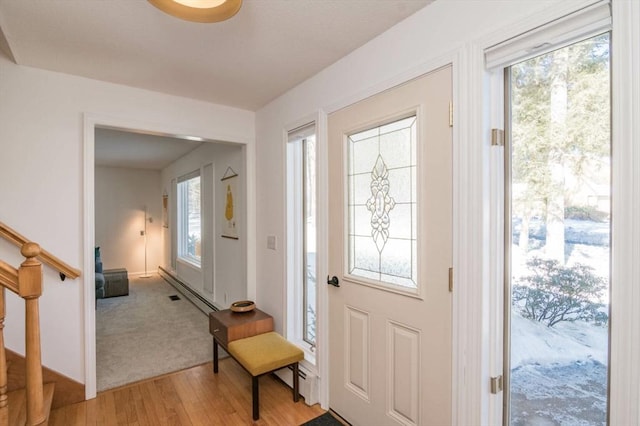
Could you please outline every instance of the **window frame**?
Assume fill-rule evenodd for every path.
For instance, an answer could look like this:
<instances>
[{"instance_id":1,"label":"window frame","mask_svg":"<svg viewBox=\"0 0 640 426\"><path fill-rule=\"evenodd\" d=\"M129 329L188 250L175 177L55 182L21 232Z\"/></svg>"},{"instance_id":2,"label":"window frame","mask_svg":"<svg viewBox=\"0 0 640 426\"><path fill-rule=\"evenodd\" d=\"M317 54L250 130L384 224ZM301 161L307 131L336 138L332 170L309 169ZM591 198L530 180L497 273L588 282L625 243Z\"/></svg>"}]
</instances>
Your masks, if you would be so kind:
<instances>
[{"instance_id":1,"label":"window frame","mask_svg":"<svg viewBox=\"0 0 640 426\"><path fill-rule=\"evenodd\" d=\"M502 319L503 325L502 348L503 352L502 359L503 393L502 425L510 425L513 410L511 386L513 373L512 364L512 353L513 333L512 321L513 311L512 304L513 290L515 283L513 279L513 251L512 247L514 206L514 162L513 155L515 151L514 145L513 106L512 102L514 89L512 85L512 79L513 67L521 63L557 50L563 49L604 35L608 35L609 53L609 85L612 77L611 56L612 32L610 25L601 23L595 29L587 28L582 30L579 37L574 37L569 40L561 38L557 44L551 44L542 50L512 59L512 63L506 64L502 70L502 92L504 115L504 144L501 148L504 166L501 177L501 183L503 194L501 202L503 211L502 215L503 229L501 229L503 258L503 306ZM613 258L612 245L610 240L608 250L609 266L609 273L607 285L607 313L610 319L606 327L607 331L608 351L605 382L607 399L605 417L608 421L610 414L610 403L611 391L610 387L611 365L611 324L610 320L612 311L611 298L612 275L611 268ZM609 123L609 153L608 157L610 166L613 158L613 136L610 118ZM612 97L613 93L609 88L609 107L613 107ZM609 222L609 239L613 236L611 222ZM609 174L609 188L612 189L611 168ZM609 204L609 214L613 214L611 198ZM606 29L601 29L604 24Z\"/></svg>"},{"instance_id":2,"label":"window frame","mask_svg":"<svg viewBox=\"0 0 640 426\"><path fill-rule=\"evenodd\" d=\"M301 337L305 342L314 347L316 346L315 331L313 339L309 336L309 315L308 311L309 303L308 299L309 295L309 277L308 273L309 266L308 262L309 254L308 248L309 238L308 222L305 220L302 224L302 247L303 251L302 270L303 275L302 284L302 324ZM317 241L317 201L314 207L308 207L315 202L308 200L312 197L317 199L317 182L314 178L313 185L313 191L316 194L310 194L305 187L309 178L308 171L310 167L309 160L309 151L310 137L306 137L301 141L302 145L302 186L301 184L302 192L301 196L302 208L302 217L306 219L310 212L307 209L313 210L311 217L313 217L313 225L316 229L316 235L313 240ZM315 311L317 316L317 287L318 283L317 264L317 244L315 244L315 261L314 270L316 278L316 296ZM314 133L313 138L313 153L316 157L316 137ZM313 164L315 174L317 168L317 164ZM316 323L314 319L313 327L316 331Z\"/></svg>"},{"instance_id":3,"label":"window frame","mask_svg":"<svg viewBox=\"0 0 640 426\"><path fill-rule=\"evenodd\" d=\"M493 128L504 129L508 122L505 116L504 70L513 64L568 45L608 31L613 34L612 16L609 12L609 1L599 1L590 6L563 14L555 19L543 18L539 23L523 33L498 36L486 39L482 53L484 76L483 88L487 96L483 106L487 120L481 127L488 136ZM485 139L485 147L490 147L486 154L484 168L487 178L485 197L488 218L487 229L490 240L487 245L487 277L489 285L485 294L486 300L483 304L483 311L489 312L487 324L483 329L490 337L481 350L489 352L488 362L481 367L484 377L502 377L504 389L509 387L509 378L504 376L506 361L504 350L506 333L509 326L503 308L507 299L504 282L506 261L504 257L505 238L504 225L506 212L504 206L505 187L504 146L492 146L490 139ZM487 418L490 424L503 424L507 417L503 407L506 403L504 390L492 395L488 387L482 398L486 398ZM614 397L611 392L613 369L609 368L609 417L612 412ZM615 362L615 348L610 344L609 365ZM611 282L615 280L615 258L612 257L611 272ZM612 132L611 144L615 154L616 136ZM612 128L615 128L614 102L612 101ZM611 52L613 57L616 44L612 35ZM611 69L612 82L616 66L612 60ZM609 332L611 340L615 331L612 327ZM616 95L616 91L611 91L612 100ZM612 186L614 192L616 186L614 178ZM615 250L615 239L610 250ZM610 301L612 307L614 302L613 296Z\"/></svg>"},{"instance_id":4,"label":"window frame","mask_svg":"<svg viewBox=\"0 0 640 426\"><path fill-rule=\"evenodd\" d=\"M422 124L419 120L419 112L416 108L379 122L375 122L363 128L348 134L347 138L348 145L345 149L345 163L344 167L346 175L351 177L351 165L353 161L353 145L352 136L377 130L379 138L384 135L379 133L380 129L389 126L408 120L414 120L409 126L401 129L411 129L410 144L410 165L401 167L410 169L410 182L415 193L411 195L411 200L400 204L410 204L412 223L412 230L409 240L413 242L410 255L411 271L411 277L400 277L413 283L413 285L400 284L378 278L369 278L362 274L355 273L357 268L351 264L355 262L352 256L353 237L357 234L354 229L350 229L351 219L349 215L353 214L350 194L351 186L345 195L345 216L346 232L344 244L348 259L345 263L344 277L355 283L380 289L386 291L411 297L422 298L422 289L418 272L420 268L418 260L421 249L419 234L421 211L420 192L419 188L422 166L420 159L421 148L419 141ZM389 170L397 170L396 166ZM383 275L382 271L378 271L379 275Z\"/></svg>"},{"instance_id":5,"label":"window frame","mask_svg":"<svg viewBox=\"0 0 640 426\"><path fill-rule=\"evenodd\" d=\"M305 210L309 195L305 188L308 167L306 149L311 138L315 139L315 161L314 166L316 173L313 181L316 201L314 220L317 238L318 219L317 215L318 185L318 143L316 122L312 121L286 132L285 136L286 178L286 194L287 288L287 338L302 347L305 352L305 359L314 365L318 330L318 300L319 296L318 265L318 246L316 238L315 251L316 255L315 264L316 287L315 292L315 307L316 317L314 322L315 334L313 341L307 334L309 327L309 319L307 315L308 298L307 265L307 252L308 236Z\"/></svg>"}]
</instances>

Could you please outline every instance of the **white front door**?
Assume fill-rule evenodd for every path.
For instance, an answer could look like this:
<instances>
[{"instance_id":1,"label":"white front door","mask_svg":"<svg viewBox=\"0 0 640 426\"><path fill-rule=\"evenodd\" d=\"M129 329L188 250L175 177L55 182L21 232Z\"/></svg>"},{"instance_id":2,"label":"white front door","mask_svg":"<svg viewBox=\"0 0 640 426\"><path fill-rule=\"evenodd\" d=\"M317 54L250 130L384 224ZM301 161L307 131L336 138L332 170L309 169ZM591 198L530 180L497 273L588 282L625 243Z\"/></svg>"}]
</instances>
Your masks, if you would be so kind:
<instances>
[{"instance_id":1,"label":"white front door","mask_svg":"<svg viewBox=\"0 0 640 426\"><path fill-rule=\"evenodd\" d=\"M340 285L329 290L330 334L330 407L354 425L449 425L451 421L452 351L452 312L449 288L449 269L452 264L452 135L450 124L450 105L452 89L452 68L448 66L331 114L328 121L330 169L329 188L329 269Z\"/></svg>"}]
</instances>

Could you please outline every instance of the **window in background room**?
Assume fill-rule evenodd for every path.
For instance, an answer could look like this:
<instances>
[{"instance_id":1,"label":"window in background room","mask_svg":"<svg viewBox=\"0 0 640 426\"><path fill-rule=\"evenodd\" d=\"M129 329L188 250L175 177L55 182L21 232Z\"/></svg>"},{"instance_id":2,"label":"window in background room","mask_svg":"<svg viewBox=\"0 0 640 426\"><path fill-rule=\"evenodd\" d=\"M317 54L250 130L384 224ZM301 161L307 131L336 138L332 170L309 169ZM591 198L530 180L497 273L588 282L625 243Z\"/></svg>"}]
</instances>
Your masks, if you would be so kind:
<instances>
[{"instance_id":1,"label":"window in background room","mask_svg":"<svg viewBox=\"0 0 640 426\"><path fill-rule=\"evenodd\" d=\"M288 266L288 311L294 314L288 322L289 339L293 336L312 351L316 342L317 282L316 263L316 145L315 124L310 124L289 132L287 147L287 218Z\"/></svg>"},{"instance_id":2,"label":"window in background room","mask_svg":"<svg viewBox=\"0 0 640 426\"><path fill-rule=\"evenodd\" d=\"M198 170L178 179L177 189L178 191L177 207L178 235L178 258L200 267L201 257L201 182L200 171Z\"/></svg>"}]
</instances>

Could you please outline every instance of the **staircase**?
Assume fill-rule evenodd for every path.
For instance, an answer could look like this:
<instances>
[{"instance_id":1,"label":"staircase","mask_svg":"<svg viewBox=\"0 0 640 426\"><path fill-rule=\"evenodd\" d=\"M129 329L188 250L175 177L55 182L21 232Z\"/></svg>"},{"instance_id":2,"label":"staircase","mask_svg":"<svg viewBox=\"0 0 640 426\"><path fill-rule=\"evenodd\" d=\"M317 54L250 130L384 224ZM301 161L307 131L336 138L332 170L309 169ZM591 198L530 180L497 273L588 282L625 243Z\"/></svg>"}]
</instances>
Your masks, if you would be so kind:
<instances>
[{"instance_id":1,"label":"staircase","mask_svg":"<svg viewBox=\"0 0 640 426\"><path fill-rule=\"evenodd\" d=\"M41 357L39 309L38 300L42 293L43 274L41 261L58 271L63 281L66 277L75 278L80 275L80 271L76 270L40 248L38 244L31 242L7 226L0 222L0 236L20 247L20 253L26 258L17 269L0 260L0 426L26 425L30 426L47 424L54 392L54 384L43 384ZM26 388L7 393L7 364L3 332L6 313L5 289L8 289L25 300L25 316Z\"/></svg>"}]
</instances>

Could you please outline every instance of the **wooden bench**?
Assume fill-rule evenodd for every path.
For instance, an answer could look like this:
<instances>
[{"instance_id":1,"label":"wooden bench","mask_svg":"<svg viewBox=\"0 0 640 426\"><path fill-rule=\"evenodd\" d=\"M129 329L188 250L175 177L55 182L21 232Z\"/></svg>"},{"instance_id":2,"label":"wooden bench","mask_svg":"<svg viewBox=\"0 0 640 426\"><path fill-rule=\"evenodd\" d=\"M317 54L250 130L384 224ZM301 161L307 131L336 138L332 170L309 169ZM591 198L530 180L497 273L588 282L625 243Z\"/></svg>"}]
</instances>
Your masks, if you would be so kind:
<instances>
[{"instance_id":1,"label":"wooden bench","mask_svg":"<svg viewBox=\"0 0 640 426\"><path fill-rule=\"evenodd\" d=\"M285 339L276 332L268 332L230 342L226 349L230 356L238 362L252 377L253 420L259 420L259 377L268 374L285 367L293 367L293 402L298 402L299 394L298 362L305 358L302 350ZM218 342L214 337L214 358L213 363L214 373L218 373Z\"/></svg>"}]
</instances>

